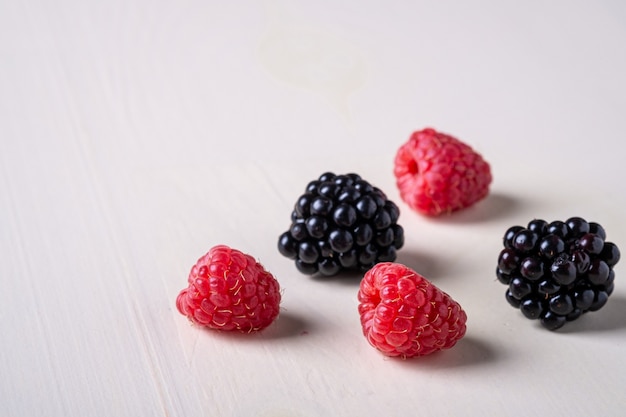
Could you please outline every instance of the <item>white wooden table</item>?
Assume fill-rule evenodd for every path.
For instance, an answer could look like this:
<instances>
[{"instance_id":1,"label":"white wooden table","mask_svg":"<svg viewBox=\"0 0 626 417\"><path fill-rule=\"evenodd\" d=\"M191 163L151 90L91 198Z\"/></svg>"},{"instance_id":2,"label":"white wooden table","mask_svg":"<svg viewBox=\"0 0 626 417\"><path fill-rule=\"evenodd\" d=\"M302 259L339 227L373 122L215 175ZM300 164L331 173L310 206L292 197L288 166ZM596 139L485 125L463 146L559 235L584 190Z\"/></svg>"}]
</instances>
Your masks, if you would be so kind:
<instances>
[{"instance_id":1,"label":"white wooden table","mask_svg":"<svg viewBox=\"0 0 626 417\"><path fill-rule=\"evenodd\" d=\"M621 1L431 2L146 1L0 0L0 416L43 416L464 416L620 416L626 406L626 290L623 265L617 264L617 288L604 309L585 316L558 332L547 332L508 306L494 272L503 232L512 224L523 224L536 217L554 220L578 215L604 224L611 239L626 250L624 141L626 129L626 8ZM382 189L399 204L407 241L397 260L419 270L463 305L468 315L468 334L454 349L406 362L385 358L366 343L359 326L355 279L321 279L304 276L275 249L278 236L288 227L291 208L308 181L326 171L356 172ZM219 334L193 327L175 310L175 300L195 259L220 242L256 256L280 281L284 294L280 319L263 333L246 336ZM494 180L490 197L466 212L435 220L413 213L399 199L392 174L394 153L412 131L428 126L456 135L476 148L492 165Z\"/></svg>"}]
</instances>

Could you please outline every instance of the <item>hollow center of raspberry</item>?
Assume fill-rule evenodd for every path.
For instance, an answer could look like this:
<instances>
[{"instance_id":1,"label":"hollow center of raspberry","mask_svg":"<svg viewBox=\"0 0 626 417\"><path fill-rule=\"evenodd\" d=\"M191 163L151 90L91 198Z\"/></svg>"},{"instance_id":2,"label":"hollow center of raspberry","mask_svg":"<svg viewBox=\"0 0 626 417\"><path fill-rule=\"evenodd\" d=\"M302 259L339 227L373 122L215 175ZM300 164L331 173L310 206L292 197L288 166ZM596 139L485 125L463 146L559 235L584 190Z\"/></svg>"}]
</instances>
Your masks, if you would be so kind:
<instances>
[{"instance_id":1,"label":"hollow center of raspberry","mask_svg":"<svg viewBox=\"0 0 626 417\"><path fill-rule=\"evenodd\" d=\"M418 173L419 171L417 163L414 159L410 159L412 160L408 161L407 168L409 173L413 175L419 174Z\"/></svg>"}]
</instances>

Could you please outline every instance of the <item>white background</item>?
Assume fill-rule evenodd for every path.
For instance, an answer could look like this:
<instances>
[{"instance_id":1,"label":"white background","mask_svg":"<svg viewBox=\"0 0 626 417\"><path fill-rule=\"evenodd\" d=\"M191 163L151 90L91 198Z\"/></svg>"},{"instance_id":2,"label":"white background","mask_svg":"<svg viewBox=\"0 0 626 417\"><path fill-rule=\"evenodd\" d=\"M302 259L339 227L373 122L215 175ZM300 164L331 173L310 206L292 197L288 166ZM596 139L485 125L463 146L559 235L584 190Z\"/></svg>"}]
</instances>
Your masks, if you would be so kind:
<instances>
[{"instance_id":1,"label":"white background","mask_svg":"<svg viewBox=\"0 0 626 417\"><path fill-rule=\"evenodd\" d=\"M626 404L626 287L622 284L624 267L618 263L616 289L605 307L551 333L509 306L493 272L505 229L537 217L552 221L576 215L604 224L610 239L626 248L624 139L626 130L626 3L619 1L315 1L156 1L0 0L0 416L401 416L550 416L622 415ZM417 269L462 304L468 315L468 334L451 350L408 361L388 359L369 346L362 335L356 310L357 278L323 279L301 275L276 249L277 236L287 229L293 204L309 181L326 171L357 172L399 204L407 241L397 260ZM283 290L281 316L266 332L244 336L220 334L191 326L174 307L192 264L214 244L229 244L258 258L278 279ZM450 133L470 144L491 163L494 179L490 196L471 209L438 219L427 219L400 202L392 174L394 153L413 131L428 126Z\"/></svg>"}]
</instances>

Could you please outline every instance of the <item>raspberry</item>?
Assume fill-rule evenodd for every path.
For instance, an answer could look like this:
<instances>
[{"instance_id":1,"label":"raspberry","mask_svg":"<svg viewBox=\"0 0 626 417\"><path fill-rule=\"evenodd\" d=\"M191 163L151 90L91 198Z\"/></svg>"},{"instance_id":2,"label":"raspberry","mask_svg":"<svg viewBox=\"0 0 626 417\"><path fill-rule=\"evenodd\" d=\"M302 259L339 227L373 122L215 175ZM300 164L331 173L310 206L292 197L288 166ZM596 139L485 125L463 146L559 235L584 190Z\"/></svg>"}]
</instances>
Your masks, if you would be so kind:
<instances>
[{"instance_id":1,"label":"raspberry","mask_svg":"<svg viewBox=\"0 0 626 417\"><path fill-rule=\"evenodd\" d=\"M447 294L439 289L422 276L404 265L396 263L379 263L366 273L360 285L358 296L359 305L358 309L364 334L370 344L388 356L399 356L404 358L427 355L436 351L453 347L465 334L467 316L462 307Z\"/></svg>"},{"instance_id":2,"label":"raspberry","mask_svg":"<svg viewBox=\"0 0 626 417\"><path fill-rule=\"evenodd\" d=\"M328 172L308 184L304 194L297 199L292 213L290 229L279 236L278 247L280 253L290 259L294 259L297 269L305 274L313 275L318 272L326 276L331 276L347 269L367 270L378 262L396 260L396 250L403 246L404 240L403 228L397 222L400 212L396 204L389 200L381 190L373 186L356 174L338 175Z\"/></svg>"},{"instance_id":3,"label":"raspberry","mask_svg":"<svg viewBox=\"0 0 626 417\"><path fill-rule=\"evenodd\" d=\"M426 215L435 216L469 207L487 196L492 178L489 164L468 145L453 137L428 128L413 133L409 140L398 149L395 159L394 173L401 198L413 209Z\"/></svg>"},{"instance_id":4,"label":"raspberry","mask_svg":"<svg viewBox=\"0 0 626 417\"><path fill-rule=\"evenodd\" d=\"M219 245L210 249L208 253L201 257L191 269L188 279L189 286L180 292L176 301L177 310L195 324L218 330L248 332L262 329L271 324L278 315L281 297L279 285L275 278L250 256L224 245Z\"/></svg>"},{"instance_id":5,"label":"raspberry","mask_svg":"<svg viewBox=\"0 0 626 417\"><path fill-rule=\"evenodd\" d=\"M549 223L542 219L536 219L529 222L526 227L517 225L509 228L504 234L503 243L504 248L499 253L496 274L499 281L508 286L504 296L512 306L520 309L524 316L530 319L538 319L546 329L555 330L563 326L566 322L576 320L584 313L598 310L604 306L614 289L615 274L613 268L620 258L619 248L613 243L606 241L606 232L600 224L587 221L580 217L572 217L564 222L559 220Z\"/></svg>"}]
</instances>

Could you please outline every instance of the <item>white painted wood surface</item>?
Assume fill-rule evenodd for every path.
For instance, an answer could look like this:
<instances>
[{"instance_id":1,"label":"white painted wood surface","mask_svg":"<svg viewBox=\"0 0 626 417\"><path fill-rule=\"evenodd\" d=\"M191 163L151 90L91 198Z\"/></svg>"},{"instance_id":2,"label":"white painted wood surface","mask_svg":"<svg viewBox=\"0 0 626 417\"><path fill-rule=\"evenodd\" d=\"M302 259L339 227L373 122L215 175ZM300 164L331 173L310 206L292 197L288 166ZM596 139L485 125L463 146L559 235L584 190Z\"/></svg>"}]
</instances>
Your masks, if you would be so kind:
<instances>
[{"instance_id":1,"label":"white painted wood surface","mask_svg":"<svg viewBox=\"0 0 626 417\"><path fill-rule=\"evenodd\" d=\"M551 220L581 215L604 224L612 240L626 248L624 136L626 131L626 10L621 1L431 2L286 2L150 1L0 0L0 416L41 416L431 416L624 415L626 378L626 294L623 265L617 265L617 288L605 308L555 333L544 331L507 305L493 272L502 234L510 225L541 217ZM323 280L302 276L276 249L277 236L288 227L291 207L308 181L327 170L359 173L399 203L408 240L398 259L425 274L462 304L469 315L467 336L453 349L422 359L403 361L386 359L366 344L358 323L355 280ZM218 334L192 327L175 309L174 300L195 260L218 242L231 245L255 256L278 277L284 292L280 319L267 331L247 336ZM491 162L495 176L491 197L469 211L431 221L411 212L399 200L391 173L394 152L413 130L429 125L465 139Z\"/></svg>"}]
</instances>

